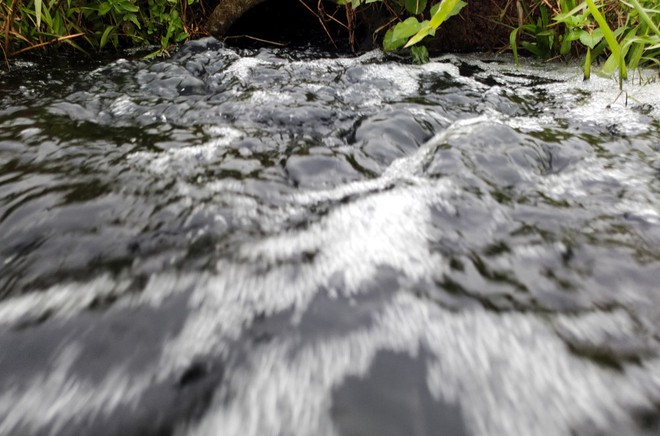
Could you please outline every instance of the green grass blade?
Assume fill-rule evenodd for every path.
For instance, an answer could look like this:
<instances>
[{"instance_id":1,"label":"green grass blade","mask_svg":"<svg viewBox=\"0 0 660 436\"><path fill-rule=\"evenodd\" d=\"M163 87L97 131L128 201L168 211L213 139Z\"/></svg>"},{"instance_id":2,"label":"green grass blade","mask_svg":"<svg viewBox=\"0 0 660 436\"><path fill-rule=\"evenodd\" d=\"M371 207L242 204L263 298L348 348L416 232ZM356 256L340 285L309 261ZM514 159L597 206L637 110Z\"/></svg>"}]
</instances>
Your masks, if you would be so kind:
<instances>
[{"instance_id":1,"label":"green grass blade","mask_svg":"<svg viewBox=\"0 0 660 436\"><path fill-rule=\"evenodd\" d=\"M107 26L101 37L99 47L102 49L107 44L110 33L114 30L115 26Z\"/></svg>"},{"instance_id":2,"label":"green grass blade","mask_svg":"<svg viewBox=\"0 0 660 436\"><path fill-rule=\"evenodd\" d=\"M637 0L629 0L632 4L638 13L640 17L656 35L660 36L660 30L651 19L644 8L641 6Z\"/></svg>"},{"instance_id":3,"label":"green grass blade","mask_svg":"<svg viewBox=\"0 0 660 436\"><path fill-rule=\"evenodd\" d=\"M588 80L590 79L591 69L591 48L587 47L587 52L585 58L585 62L583 71L584 75L584 80Z\"/></svg>"},{"instance_id":4,"label":"green grass blade","mask_svg":"<svg viewBox=\"0 0 660 436\"><path fill-rule=\"evenodd\" d=\"M621 48L614 34L603 16L598 9L593 0L586 0L587 5L592 15L603 32L604 37L611 51L613 56L617 61L620 72L620 86L622 85L621 80L627 77L625 62L622 55Z\"/></svg>"},{"instance_id":5,"label":"green grass blade","mask_svg":"<svg viewBox=\"0 0 660 436\"><path fill-rule=\"evenodd\" d=\"M36 20L37 29L39 29L40 28L42 11L42 0L35 0L34 4L35 8Z\"/></svg>"},{"instance_id":6,"label":"green grass blade","mask_svg":"<svg viewBox=\"0 0 660 436\"><path fill-rule=\"evenodd\" d=\"M510 45L512 49L515 63L518 68L520 65L518 56L517 43L517 34L520 28L516 27L510 34L509 41L510 41Z\"/></svg>"}]
</instances>

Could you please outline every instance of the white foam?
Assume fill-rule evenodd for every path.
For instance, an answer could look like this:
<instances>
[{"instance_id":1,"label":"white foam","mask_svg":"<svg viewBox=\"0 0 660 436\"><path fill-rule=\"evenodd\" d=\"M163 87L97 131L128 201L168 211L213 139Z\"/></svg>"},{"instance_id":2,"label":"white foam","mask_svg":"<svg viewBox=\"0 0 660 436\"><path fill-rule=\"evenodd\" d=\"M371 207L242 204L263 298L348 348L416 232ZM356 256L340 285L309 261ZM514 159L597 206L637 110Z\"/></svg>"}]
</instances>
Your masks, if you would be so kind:
<instances>
[{"instance_id":1,"label":"white foam","mask_svg":"<svg viewBox=\"0 0 660 436\"><path fill-rule=\"evenodd\" d=\"M113 410L121 404L136 407L140 396L149 385L151 376L142 373L139 377L127 377L125 369L116 367L109 370L100 383L92 383L81 379L70 369L80 351L77 345L68 345L48 367L44 372L35 376L25 385L21 384L19 388L9 385L0 395L0 414L3 418L0 422L0 435L14 435L18 430L36 433L48 429L49 434L60 434L68 426Z\"/></svg>"},{"instance_id":2,"label":"white foam","mask_svg":"<svg viewBox=\"0 0 660 436\"><path fill-rule=\"evenodd\" d=\"M333 389L340 385L350 376L365 376L376 354L382 349L416 355L421 344L429 349L433 357L427 369L427 381L433 394L444 401L459 404L468 430L475 435L544 435L567 434L578 425L589 423L591 428L606 430L610 420L629 421L624 407L651 407L652 401L640 387L644 383L658 384L658 380L640 372L631 377L606 370L573 356L545 322L534 316L519 314L494 314L481 311L455 313L447 312L402 292L378 316L375 325L345 335L311 343L292 353L290 340L282 339L259 349L248 363L236 371L218 394L217 400L203 419L186 432L192 435L209 435L221 433L227 435L298 434L336 435L330 412ZM221 401L224 392L232 392L232 402Z\"/></svg>"},{"instance_id":3,"label":"white foam","mask_svg":"<svg viewBox=\"0 0 660 436\"><path fill-rule=\"evenodd\" d=\"M214 137L208 141L200 145L183 146L179 148L174 148L160 153L150 152L134 152L129 155L128 159L144 166L156 174L162 174L172 170L172 168L184 168L184 171L194 169L201 163L209 164L219 157L218 155L230 145L243 137L244 133L237 129L223 126L217 126L208 130Z\"/></svg>"},{"instance_id":4,"label":"white foam","mask_svg":"<svg viewBox=\"0 0 660 436\"><path fill-rule=\"evenodd\" d=\"M0 300L0 326L4 325L9 326L21 322L35 321L46 315L54 317L63 317L73 315L88 307L95 299L122 296L131 282L127 280L119 280L107 275L103 275L88 282L78 282L59 284L45 290L32 292L22 296Z\"/></svg>"}]
</instances>

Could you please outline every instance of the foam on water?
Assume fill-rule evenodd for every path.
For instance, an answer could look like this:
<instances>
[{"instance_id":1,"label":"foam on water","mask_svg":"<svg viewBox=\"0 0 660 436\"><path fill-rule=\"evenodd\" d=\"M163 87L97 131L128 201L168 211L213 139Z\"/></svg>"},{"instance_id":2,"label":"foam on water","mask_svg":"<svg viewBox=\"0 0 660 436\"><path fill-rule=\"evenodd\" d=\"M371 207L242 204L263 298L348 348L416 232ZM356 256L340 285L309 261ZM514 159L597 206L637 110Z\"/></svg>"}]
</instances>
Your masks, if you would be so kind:
<instances>
[{"instance_id":1,"label":"foam on water","mask_svg":"<svg viewBox=\"0 0 660 436\"><path fill-rule=\"evenodd\" d=\"M86 308L96 299L109 298L113 296L118 297L124 294L130 283L129 281L117 281L112 277L105 275L88 282L61 284L50 288L22 296L0 301L0 325L10 326L22 323L34 322L45 316L58 316L73 315Z\"/></svg>"},{"instance_id":2,"label":"foam on water","mask_svg":"<svg viewBox=\"0 0 660 436\"><path fill-rule=\"evenodd\" d=\"M0 434L85 432L93 422L125 422L160 419L191 398L194 406L174 418L171 430L190 435L341 434L333 409L337 390L356 379L365 380L382 352L400 353L422 363L426 388L442 404L455 405L470 435L555 435L583 431L628 435L638 428L633 412L655 410L660 384L654 288L660 208L657 186L657 147L660 87L627 85L629 106L609 80L596 77L584 83L575 67L513 66L475 57L443 56L424 66L400 65L376 51L357 58L290 60L284 51L263 50L242 55L209 41L163 62L118 61L81 80L89 89L74 89L43 104L50 117L94 129L80 139L51 130L52 120L37 125L25 114L0 124L3 130L26 132L25 167L43 162L35 171L58 174L59 167L87 164L100 156L109 163L85 168L84 177L70 186L53 176L44 179L58 187L32 214L30 196L38 176L23 175L17 163L0 186L14 189L0 226L24 214L35 222L35 237L8 235L1 265L19 290L0 301L0 342L20 344L47 363L15 367L11 355L1 356ZM117 200L118 213L98 205L91 224L76 222L93 247L100 228L125 225L116 247L85 263L34 272L20 257L70 230L66 219L96 197ZM50 136L61 142L60 157L45 153L53 146ZM101 371L91 356L96 352L108 360ZM216 366L223 375L208 381ZM189 386L207 386L201 395ZM332 166L331 176L318 176Z\"/></svg>"},{"instance_id":3,"label":"foam on water","mask_svg":"<svg viewBox=\"0 0 660 436\"><path fill-rule=\"evenodd\" d=\"M570 355L545 322L528 315L495 315L479 311L456 314L444 311L402 292L379 314L376 325L344 336L309 345L291 355L291 344L284 340L263 348L245 369L240 370L223 390L238 394L228 405L220 399L201 422L191 428L190 434L209 435L221 432L228 435L291 434L335 434L330 414L332 391L349 376L365 376L376 354L383 349L417 355L420 345L431 351L434 357L427 366L427 379L433 393L446 401L460 404L469 433L477 435L502 434L516 435L537 434L543 435L564 434L588 422L592 429L607 430L610 421L628 419L620 406L650 407L652 400L639 387L647 383L657 386L658 380L641 373L626 377L598 368ZM537 401L541 392L544 401Z\"/></svg>"}]
</instances>

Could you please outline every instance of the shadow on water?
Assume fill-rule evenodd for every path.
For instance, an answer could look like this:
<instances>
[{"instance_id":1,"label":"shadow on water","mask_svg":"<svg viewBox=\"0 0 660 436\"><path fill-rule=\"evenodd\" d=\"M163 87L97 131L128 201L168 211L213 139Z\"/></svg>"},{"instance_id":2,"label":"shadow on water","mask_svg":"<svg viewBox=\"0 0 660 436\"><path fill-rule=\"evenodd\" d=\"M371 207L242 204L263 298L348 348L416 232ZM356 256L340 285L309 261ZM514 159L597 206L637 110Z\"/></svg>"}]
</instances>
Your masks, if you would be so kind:
<instances>
[{"instance_id":1,"label":"shadow on water","mask_svg":"<svg viewBox=\"0 0 660 436\"><path fill-rule=\"evenodd\" d=\"M459 436L467 435L462 419L460 406L442 402L433 398L427 387L423 354L414 358L405 355L383 352L377 355L365 378L355 377L346 379L343 385L337 388L333 393L331 413L341 436L375 435L392 436L405 434L422 436L443 434Z\"/></svg>"}]
</instances>

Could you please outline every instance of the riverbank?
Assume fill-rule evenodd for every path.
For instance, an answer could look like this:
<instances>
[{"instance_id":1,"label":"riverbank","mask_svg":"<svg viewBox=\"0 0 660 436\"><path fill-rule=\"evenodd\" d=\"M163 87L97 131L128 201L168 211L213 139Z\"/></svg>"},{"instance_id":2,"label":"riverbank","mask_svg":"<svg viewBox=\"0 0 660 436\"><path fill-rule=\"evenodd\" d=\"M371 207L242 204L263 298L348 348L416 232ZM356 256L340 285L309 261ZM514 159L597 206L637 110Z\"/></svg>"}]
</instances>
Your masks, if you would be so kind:
<instances>
[{"instance_id":1,"label":"riverbank","mask_svg":"<svg viewBox=\"0 0 660 436\"><path fill-rule=\"evenodd\" d=\"M630 5L607 0L601 7L591 1L564 0L527 2L504 0L472 0L466 3L458 0L404 2L400 0L353 0L346 5L331 1L291 0L225 0L221 2L201 0L149 0L147 4L142 0L87 0L75 5L61 3L47 4L40 0L29 0L20 9L18 0L1 0L0 5L0 26L2 50L5 59L35 50L68 47L89 55L110 48L156 44L160 47L151 55L167 55L175 44L210 34L233 43L257 42L269 46L316 44L340 52L360 53L379 46L387 50L400 50L405 45L417 62L423 62L431 53L490 51L512 49L517 59L518 52L525 52L540 58L577 56L585 58L585 77L589 75L590 65L600 57L607 63L602 72L612 75L617 69L624 78L628 69L651 65L660 65L660 14L653 0L631 0Z\"/></svg>"}]
</instances>

